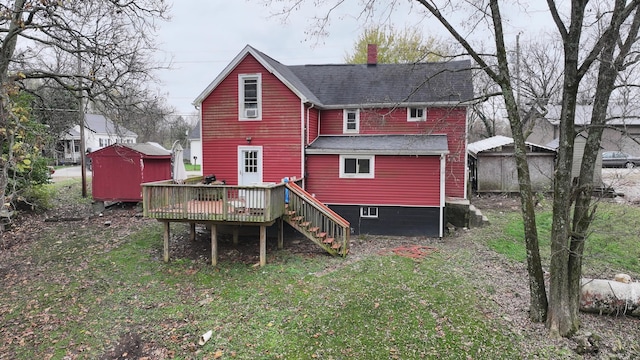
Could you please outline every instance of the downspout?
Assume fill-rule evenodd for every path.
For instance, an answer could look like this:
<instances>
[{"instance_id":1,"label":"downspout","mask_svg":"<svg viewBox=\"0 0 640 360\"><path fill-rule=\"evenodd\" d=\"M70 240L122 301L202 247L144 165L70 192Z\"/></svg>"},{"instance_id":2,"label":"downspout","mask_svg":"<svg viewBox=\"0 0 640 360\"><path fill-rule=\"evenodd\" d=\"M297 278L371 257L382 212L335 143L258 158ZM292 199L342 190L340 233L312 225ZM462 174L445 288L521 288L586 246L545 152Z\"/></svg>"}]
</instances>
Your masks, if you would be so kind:
<instances>
[{"instance_id":1,"label":"downspout","mask_svg":"<svg viewBox=\"0 0 640 360\"><path fill-rule=\"evenodd\" d=\"M311 103L311 106L307 108L307 117L306 121L307 131L306 130L307 138L307 143L308 145L310 139L309 128L310 110L314 108L315 104ZM305 172L302 173L303 180L306 184L306 179ZM319 116L320 114L318 112L318 136L319 134ZM303 161L306 165L306 156L303 160ZM306 167L302 169L306 171ZM305 184L303 182L303 189ZM304 152L302 156L305 156ZM305 147L306 149L306 144Z\"/></svg>"},{"instance_id":2,"label":"downspout","mask_svg":"<svg viewBox=\"0 0 640 360\"><path fill-rule=\"evenodd\" d=\"M301 171L300 175L304 180L305 168L305 150L306 146L305 133L305 110L304 108L305 100L301 98L301 154ZM304 184L302 186L304 189Z\"/></svg>"},{"instance_id":3,"label":"downspout","mask_svg":"<svg viewBox=\"0 0 640 360\"><path fill-rule=\"evenodd\" d=\"M439 225L439 236L440 238L444 237L444 220L445 190L446 158L446 154L441 154L440 157L440 203L439 210L440 214Z\"/></svg>"},{"instance_id":4,"label":"downspout","mask_svg":"<svg viewBox=\"0 0 640 360\"><path fill-rule=\"evenodd\" d=\"M468 144L469 114L468 105L465 110L465 136L464 143L465 141L464 150L464 166L465 170L464 183L463 193L464 199L469 199L468 192L469 173L468 160L468 153L467 148Z\"/></svg>"}]
</instances>

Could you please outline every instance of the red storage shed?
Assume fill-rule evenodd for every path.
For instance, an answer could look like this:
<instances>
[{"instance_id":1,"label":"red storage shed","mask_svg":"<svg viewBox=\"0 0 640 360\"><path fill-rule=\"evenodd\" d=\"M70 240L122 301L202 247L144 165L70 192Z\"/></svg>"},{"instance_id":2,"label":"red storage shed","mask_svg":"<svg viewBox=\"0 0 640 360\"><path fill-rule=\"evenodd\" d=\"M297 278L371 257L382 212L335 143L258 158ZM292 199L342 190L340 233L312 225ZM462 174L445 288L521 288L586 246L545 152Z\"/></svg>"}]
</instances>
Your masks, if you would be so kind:
<instances>
[{"instance_id":1,"label":"red storage shed","mask_svg":"<svg viewBox=\"0 0 640 360\"><path fill-rule=\"evenodd\" d=\"M141 183L171 179L171 154L168 150L147 143L137 144L123 144L117 143L88 154L92 165L92 195L94 200L101 201L124 202L137 202L142 201L142 192Z\"/></svg>"}]
</instances>

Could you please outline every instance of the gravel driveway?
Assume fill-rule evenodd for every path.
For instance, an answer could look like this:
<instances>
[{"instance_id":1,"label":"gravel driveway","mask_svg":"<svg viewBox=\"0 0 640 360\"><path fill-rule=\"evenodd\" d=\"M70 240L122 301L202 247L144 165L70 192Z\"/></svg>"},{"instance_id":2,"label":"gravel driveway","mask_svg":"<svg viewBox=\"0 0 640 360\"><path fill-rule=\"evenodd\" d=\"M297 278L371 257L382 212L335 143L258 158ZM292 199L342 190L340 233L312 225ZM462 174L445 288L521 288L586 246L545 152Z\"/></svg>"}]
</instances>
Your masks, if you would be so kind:
<instances>
[{"instance_id":1,"label":"gravel driveway","mask_svg":"<svg viewBox=\"0 0 640 360\"><path fill-rule=\"evenodd\" d=\"M613 188L617 193L622 194L617 199L621 202L636 204L640 204L640 168L629 169L623 168L602 168L602 178L605 185Z\"/></svg>"}]
</instances>

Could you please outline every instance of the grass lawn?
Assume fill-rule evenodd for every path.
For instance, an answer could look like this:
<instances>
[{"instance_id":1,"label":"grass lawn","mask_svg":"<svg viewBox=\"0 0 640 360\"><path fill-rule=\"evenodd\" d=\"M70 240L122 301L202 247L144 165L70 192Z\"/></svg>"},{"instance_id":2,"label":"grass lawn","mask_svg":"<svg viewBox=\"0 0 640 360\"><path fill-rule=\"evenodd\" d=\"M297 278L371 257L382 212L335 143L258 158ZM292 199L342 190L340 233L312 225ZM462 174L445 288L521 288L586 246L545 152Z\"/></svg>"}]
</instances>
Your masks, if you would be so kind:
<instances>
[{"instance_id":1,"label":"grass lawn","mask_svg":"<svg viewBox=\"0 0 640 360\"><path fill-rule=\"evenodd\" d=\"M640 216L640 208L632 206L621 205L608 202L600 202L590 231L585 244L584 263L585 275L596 276L610 272L627 272L633 274L640 274L640 248L638 244ZM489 247L515 261L526 262L526 250L524 242L524 229L521 214L517 212L499 214L495 212L487 212L494 222L486 241ZM537 212L537 225L541 254L544 263L548 265L550 258L550 241L552 221L552 213L549 203Z\"/></svg>"},{"instance_id":2,"label":"grass lawn","mask_svg":"<svg viewBox=\"0 0 640 360\"><path fill-rule=\"evenodd\" d=\"M78 223L52 224L40 230L37 240L1 258L0 275L4 285L0 297L0 359L82 359L137 358L143 355L150 359L438 359L515 359L524 357L520 345L528 340L522 332L514 332L502 323L499 314L496 303L476 292L478 284L471 284L459 269L477 254L463 249L454 253L436 251L424 258L416 260L388 253L371 253L353 261L321 255L305 256L285 250L269 252L268 264L261 268L246 263L221 261L215 269L204 259L175 258L169 263L162 262L162 228L156 221L106 215ZM501 216L489 227L477 230L472 237L521 262L517 214ZM589 250L601 264L620 263L637 273L637 264L615 249L626 245L618 235ZM619 220L625 216L637 216L635 212L613 206L605 213ZM540 351L541 358L560 358L568 350L549 348ZM204 346L198 345L199 336L209 330L214 333ZM187 226L177 226L173 233L186 232ZM610 229L604 228L593 233L609 234ZM597 228L605 227L608 222L604 218ZM113 221L110 227L103 224L106 219ZM123 231L125 222L133 231Z\"/></svg>"}]
</instances>

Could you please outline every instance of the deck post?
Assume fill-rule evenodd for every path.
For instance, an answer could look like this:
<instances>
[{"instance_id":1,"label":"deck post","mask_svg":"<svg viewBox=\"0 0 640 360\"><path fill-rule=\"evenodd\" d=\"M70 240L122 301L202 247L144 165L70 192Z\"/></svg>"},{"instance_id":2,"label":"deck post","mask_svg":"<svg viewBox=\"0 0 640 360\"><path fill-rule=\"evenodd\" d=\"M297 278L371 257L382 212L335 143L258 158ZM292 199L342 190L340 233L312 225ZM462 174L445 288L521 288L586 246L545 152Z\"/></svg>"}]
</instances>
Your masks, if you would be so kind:
<instances>
[{"instance_id":1,"label":"deck post","mask_svg":"<svg viewBox=\"0 0 640 360\"><path fill-rule=\"evenodd\" d=\"M260 266L262 266L266 265L266 226L264 225L260 225Z\"/></svg>"},{"instance_id":2,"label":"deck post","mask_svg":"<svg viewBox=\"0 0 640 360\"><path fill-rule=\"evenodd\" d=\"M192 222L191 224L190 222L190 239L191 241L195 241L196 237L196 224Z\"/></svg>"},{"instance_id":3,"label":"deck post","mask_svg":"<svg viewBox=\"0 0 640 360\"><path fill-rule=\"evenodd\" d=\"M234 245L238 245L239 239L239 226L235 225L237 226L233 226L233 243Z\"/></svg>"},{"instance_id":4,"label":"deck post","mask_svg":"<svg viewBox=\"0 0 640 360\"><path fill-rule=\"evenodd\" d=\"M281 250L283 249L284 228L284 222L282 217L278 218L278 249Z\"/></svg>"},{"instance_id":5,"label":"deck post","mask_svg":"<svg viewBox=\"0 0 640 360\"><path fill-rule=\"evenodd\" d=\"M170 227L170 223L169 221L165 221L163 225L164 225L163 238L163 246L164 250L163 251L164 261L167 262L169 261L169 247Z\"/></svg>"},{"instance_id":6,"label":"deck post","mask_svg":"<svg viewBox=\"0 0 640 360\"><path fill-rule=\"evenodd\" d=\"M217 264L218 249L217 248L217 227L215 223L211 225L211 262L212 266L216 266Z\"/></svg>"}]
</instances>

